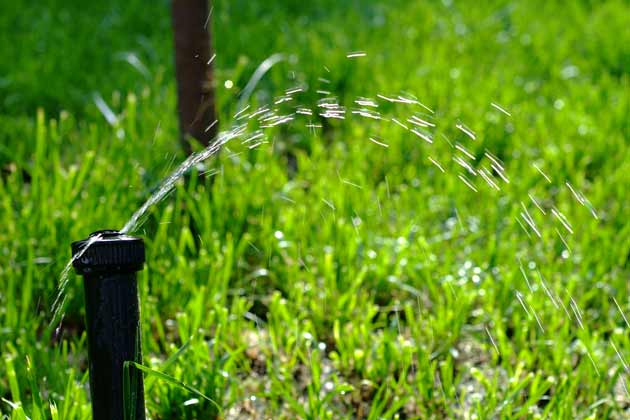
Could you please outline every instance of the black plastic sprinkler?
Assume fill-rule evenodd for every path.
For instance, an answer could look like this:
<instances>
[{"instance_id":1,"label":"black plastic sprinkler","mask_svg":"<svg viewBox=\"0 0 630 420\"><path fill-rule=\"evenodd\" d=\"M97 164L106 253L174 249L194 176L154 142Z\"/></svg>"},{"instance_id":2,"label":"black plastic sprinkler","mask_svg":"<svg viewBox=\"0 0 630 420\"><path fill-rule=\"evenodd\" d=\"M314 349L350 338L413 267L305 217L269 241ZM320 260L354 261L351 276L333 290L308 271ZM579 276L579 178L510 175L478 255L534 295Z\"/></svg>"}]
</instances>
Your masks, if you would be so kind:
<instances>
[{"instance_id":1,"label":"black plastic sprinkler","mask_svg":"<svg viewBox=\"0 0 630 420\"><path fill-rule=\"evenodd\" d=\"M145 416L142 374L136 368L129 368L127 379L123 368L126 361L141 363L139 312L136 272L142 270L145 259L144 244L141 238L124 235L114 230L105 230L92 233L89 238L72 243L72 256L81 255L73 261L73 265L78 274L82 275L84 280L90 380L90 388L93 416L93 420L122 420L129 418L144 420ZM123 382L128 379L128 389L125 393ZM126 417L124 409L129 410Z\"/></svg>"}]
</instances>

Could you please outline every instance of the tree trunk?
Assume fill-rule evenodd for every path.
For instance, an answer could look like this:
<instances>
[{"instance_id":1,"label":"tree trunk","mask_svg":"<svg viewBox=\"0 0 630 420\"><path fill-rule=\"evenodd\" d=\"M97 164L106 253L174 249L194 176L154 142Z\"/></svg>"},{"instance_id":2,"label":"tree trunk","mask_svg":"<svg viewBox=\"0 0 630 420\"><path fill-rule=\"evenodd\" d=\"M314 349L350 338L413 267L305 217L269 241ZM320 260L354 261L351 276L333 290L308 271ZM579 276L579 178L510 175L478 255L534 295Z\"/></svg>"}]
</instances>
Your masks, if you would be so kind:
<instances>
[{"instance_id":1,"label":"tree trunk","mask_svg":"<svg viewBox=\"0 0 630 420\"><path fill-rule=\"evenodd\" d=\"M210 143L217 133L215 102L212 65L211 61L212 53L210 30L210 0L172 0L172 11L175 53L175 67L177 86L179 124L181 135L181 140L184 151L188 154L192 152L191 137L206 146Z\"/></svg>"}]
</instances>

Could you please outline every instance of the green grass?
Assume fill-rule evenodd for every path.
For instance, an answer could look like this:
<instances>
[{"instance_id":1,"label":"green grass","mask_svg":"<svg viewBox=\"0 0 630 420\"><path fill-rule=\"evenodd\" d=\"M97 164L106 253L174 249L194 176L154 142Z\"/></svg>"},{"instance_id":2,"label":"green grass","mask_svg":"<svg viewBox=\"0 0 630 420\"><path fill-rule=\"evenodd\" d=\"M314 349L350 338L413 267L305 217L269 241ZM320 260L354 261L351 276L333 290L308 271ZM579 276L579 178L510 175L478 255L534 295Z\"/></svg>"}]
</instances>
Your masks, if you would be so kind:
<instances>
[{"instance_id":1,"label":"green grass","mask_svg":"<svg viewBox=\"0 0 630 420\"><path fill-rule=\"evenodd\" d=\"M152 419L209 418L217 414L216 406L176 383L192 387L219 404L223 418L626 418L629 413L628 376L616 352L630 359L630 329L613 300L630 316L630 228L626 187L630 181L630 40L626 22L630 9L626 2L493 2L319 1L307 6L296 0L268 2L216 1L213 11L221 127L231 127L239 93L260 61L279 51L289 57L266 74L251 102L254 109L299 83L310 87L298 102L313 105L317 89L329 90L350 108L355 97L410 93L435 110L435 143L429 144L392 123L353 116L343 121L323 121L323 130L306 129L304 119L266 131L270 142L251 151L237 141L208 165L220 171L213 179L179 184L173 194L154 208L138 233L146 240L148 264L139 277L145 365L166 375L145 376L146 404ZM82 286L76 275L71 279L65 316L57 335L47 332L58 276L70 256L70 242L101 228L120 227L183 157L178 147L168 2L115 1L93 8L82 2L48 0L44 2L13 2L0 17L0 259L0 412L14 419L83 419L90 416ZM461 168L451 160L454 152L442 136L466 146L483 167L486 148L504 161L511 182L497 192L475 176L476 194L458 179ZM517 225L522 201L537 222L541 238ZM413 108L379 100L381 114L405 120ZM120 118L111 126L94 105L94 93L99 93ZM580 190L596 209L599 221L573 197L565 182ZM573 236L549 213L553 205L571 220ZM454 126L462 121L478 135L473 142ZM533 206L527 193L541 200L546 216ZM368 56L349 61L347 52L365 50ZM143 64L134 66L122 58L130 52ZM511 118L490 106L494 102L508 109ZM549 184L532 165L537 164L552 180ZM428 159L440 161L447 173L442 173ZM389 148L368 141L378 135ZM565 236L571 252L567 253L557 230ZM518 260L533 286L529 290Z\"/></svg>"}]
</instances>

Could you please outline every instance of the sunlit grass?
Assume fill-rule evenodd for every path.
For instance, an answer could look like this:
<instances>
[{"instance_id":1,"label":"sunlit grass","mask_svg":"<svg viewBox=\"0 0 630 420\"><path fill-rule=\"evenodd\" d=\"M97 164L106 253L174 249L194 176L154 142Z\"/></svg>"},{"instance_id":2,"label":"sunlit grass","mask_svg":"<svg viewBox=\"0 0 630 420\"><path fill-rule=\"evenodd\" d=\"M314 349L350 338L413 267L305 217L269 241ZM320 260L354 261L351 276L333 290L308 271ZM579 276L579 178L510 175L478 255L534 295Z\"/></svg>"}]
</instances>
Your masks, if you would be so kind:
<instances>
[{"instance_id":1,"label":"sunlit grass","mask_svg":"<svg viewBox=\"0 0 630 420\"><path fill-rule=\"evenodd\" d=\"M150 211L137 233L146 240L148 262L139 279L145 365L175 380L146 376L146 404L152 418L207 418L217 414L215 405L175 384L178 380L220 405L224 418L473 418L624 418L629 405L626 360L630 357L628 267L630 239L626 190L629 181L630 94L625 4L499 2L481 6L456 3L375 2L369 6L323 0L320 7L290 2L215 2L216 65L222 129L300 85L306 89L278 106L289 112L297 105L317 111L317 101L327 95L347 111L343 120L304 113L264 132L268 142L252 149L236 140L199 170L217 173L211 177L191 177ZM52 2L14 11L27 14L20 25L2 17L2 47L18 60L2 60L0 135L0 285L0 398L0 412L16 418L84 419L90 414L81 286L72 275L60 329L47 330L59 275L70 256L70 242L102 228L121 228L158 185L184 158L178 148L166 3L149 10L132 0L100 12L77 14L72 24L58 25L64 10ZM259 63L278 51L287 56L262 79L243 114L237 98ZM71 34L92 28L94 22L111 22L97 30L113 49L93 51L97 60L88 72L79 52L95 48L90 38ZM57 43L37 56L37 32L25 41L26 55L12 43L26 30L53 33ZM132 51L148 71L148 77L126 61L115 61L121 51ZM93 99L98 92L116 117L107 122ZM119 22L137 23L143 38ZM66 1L67 13L74 17L80 7ZM422 105L387 100L415 97ZM486 166L488 178L470 173ZM492 165L504 165L506 182Z\"/></svg>"}]
</instances>

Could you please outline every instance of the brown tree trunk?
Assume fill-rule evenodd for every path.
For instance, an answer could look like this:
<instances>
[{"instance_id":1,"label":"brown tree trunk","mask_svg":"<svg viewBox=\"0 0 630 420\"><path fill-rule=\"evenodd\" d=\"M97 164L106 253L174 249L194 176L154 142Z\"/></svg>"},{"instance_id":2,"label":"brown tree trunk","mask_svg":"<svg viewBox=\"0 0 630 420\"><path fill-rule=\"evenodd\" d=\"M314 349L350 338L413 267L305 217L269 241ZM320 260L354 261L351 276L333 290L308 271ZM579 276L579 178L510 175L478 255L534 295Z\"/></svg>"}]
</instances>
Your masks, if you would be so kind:
<instances>
[{"instance_id":1,"label":"brown tree trunk","mask_svg":"<svg viewBox=\"0 0 630 420\"><path fill-rule=\"evenodd\" d=\"M212 49L210 31L210 0L172 0L172 13L175 51L175 67L177 86L179 124L180 128L182 145L186 153L190 154L192 150L191 137L207 147L217 133L215 102L212 65L211 61Z\"/></svg>"}]
</instances>

